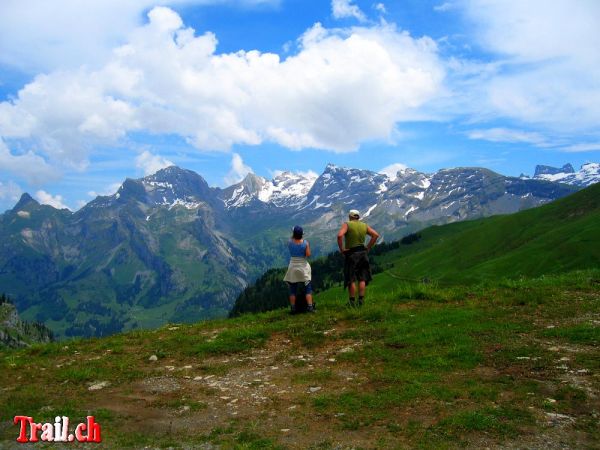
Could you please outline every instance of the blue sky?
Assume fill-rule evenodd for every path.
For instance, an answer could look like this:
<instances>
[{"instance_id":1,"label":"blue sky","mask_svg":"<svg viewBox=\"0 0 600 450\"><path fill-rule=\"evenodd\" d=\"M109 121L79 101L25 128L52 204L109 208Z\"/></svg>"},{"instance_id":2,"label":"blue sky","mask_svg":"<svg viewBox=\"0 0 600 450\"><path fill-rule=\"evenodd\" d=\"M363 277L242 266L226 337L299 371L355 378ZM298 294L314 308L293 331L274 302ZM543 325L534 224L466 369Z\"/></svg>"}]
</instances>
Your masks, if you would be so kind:
<instances>
[{"instance_id":1,"label":"blue sky","mask_svg":"<svg viewBox=\"0 0 600 450\"><path fill-rule=\"evenodd\" d=\"M484 166L506 175L532 174L536 164L560 166L570 161L577 169L582 163L600 161L600 40L600 3L590 0L519 1L515 0L386 1L340 0L168 0L164 1L70 0L8 0L0 3L0 212L13 206L22 192L29 192L42 202L75 210L99 194L113 193L125 177L141 177L171 163L197 171L213 186L226 186L252 171L269 179L278 170L321 173L327 163L379 171L399 163L428 173L445 167Z\"/></svg>"}]
</instances>

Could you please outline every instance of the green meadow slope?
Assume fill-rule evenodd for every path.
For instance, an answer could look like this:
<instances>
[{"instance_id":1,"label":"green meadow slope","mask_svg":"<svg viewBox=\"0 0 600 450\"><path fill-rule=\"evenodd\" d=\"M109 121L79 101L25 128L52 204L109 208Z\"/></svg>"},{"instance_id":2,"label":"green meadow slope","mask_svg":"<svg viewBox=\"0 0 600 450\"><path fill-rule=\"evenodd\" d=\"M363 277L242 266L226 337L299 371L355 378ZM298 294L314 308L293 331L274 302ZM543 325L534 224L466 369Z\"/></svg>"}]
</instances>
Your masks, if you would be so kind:
<instances>
[{"instance_id":1,"label":"green meadow slope","mask_svg":"<svg viewBox=\"0 0 600 450\"><path fill-rule=\"evenodd\" d=\"M422 231L420 241L383 255L382 260L395 266L389 272L403 278L439 280L443 283L466 283L503 278L534 277L546 274L554 274L579 269L596 268L600 266L600 183L546 205L514 214L429 228Z\"/></svg>"},{"instance_id":2,"label":"green meadow slope","mask_svg":"<svg viewBox=\"0 0 600 450\"><path fill-rule=\"evenodd\" d=\"M318 313L291 316L283 309L224 320L211 320L192 325L172 324L156 330L139 330L107 337L39 345L20 350L0 350L0 448L19 448L14 415L29 415L39 422L53 422L55 416L68 416L74 425L92 414L102 427L102 443L94 448L314 449L481 448L596 448L599 441L598 414L600 410L600 270L591 270L533 279L500 282L496 285L441 287L399 281L386 272L375 275L364 308L351 310L345 306L346 293L336 286L320 293Z\"/></svg>"}]
</instances>

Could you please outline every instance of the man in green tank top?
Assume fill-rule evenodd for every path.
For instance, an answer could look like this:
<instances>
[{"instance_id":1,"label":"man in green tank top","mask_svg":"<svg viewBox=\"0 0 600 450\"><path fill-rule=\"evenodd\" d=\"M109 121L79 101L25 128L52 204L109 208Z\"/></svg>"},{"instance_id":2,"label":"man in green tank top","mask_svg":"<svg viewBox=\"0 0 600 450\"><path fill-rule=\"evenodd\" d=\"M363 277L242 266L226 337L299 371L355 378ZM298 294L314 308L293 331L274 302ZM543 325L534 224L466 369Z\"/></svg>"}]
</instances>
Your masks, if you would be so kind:
<instances>
[{"instance_id":1,"label":"man in green tank top","mask_svg":"<svg viewBox=\"0 0 600 450\"><path fill-rule=\"evenodd\" d=\"M344 223L339 230L337 237L338 247L345 257L344 268L344 288L348 287L349 295L349 306L354 307L356 303L356 282L358 281L359 298L358 299L358 306L362 306L364 299L366 287L372 278L369 261L367 253L376 243L379 235L375 230L363 222L359 221L360 215L357 210L350 210L349 215L349 221ZM365 248L365 239L368 234L370 238L369 242Z\"/></svg>"}]
</instances>

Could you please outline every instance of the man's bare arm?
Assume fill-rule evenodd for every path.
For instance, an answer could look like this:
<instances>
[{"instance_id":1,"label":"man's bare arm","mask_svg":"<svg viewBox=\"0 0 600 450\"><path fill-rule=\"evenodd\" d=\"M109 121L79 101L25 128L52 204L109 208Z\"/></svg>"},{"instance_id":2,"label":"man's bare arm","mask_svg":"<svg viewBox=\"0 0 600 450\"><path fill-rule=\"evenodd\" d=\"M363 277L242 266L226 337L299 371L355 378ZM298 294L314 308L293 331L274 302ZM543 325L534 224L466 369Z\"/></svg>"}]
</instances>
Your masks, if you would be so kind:
<instances>
[{"instance_id":1,"label":"man's bare arm","mask_svg":"<svg viewBox=\"0 0 600 450\"><path fill-rule=\"evenodd\" d=\"M311 254L310 245L308 241L306 241L307 245L305 251L305 255L307 258L311 256Z\"/></svg>"},{"instance_id":2,"label":"man's bare arm","mask_svg":"<svg viewBox=\"0 0 600 450\"><path fill-rule=\"evenodd\" d=\"M346 223L344 223L341 227L338 233L337 237L337 241L340 252L344 253L343 242L343 238L346 233L348 229L348 227Z\"/></svg>"},{"instance_id":3,"label":"man's bare arm","mask_svg":"<svg viewBox=\"0 0 600 450\"><path fill-rule=\"evenodd\" d=\"M367 246L367 250L369 250L375 245L378 238L379 238L379 234L372 228L368 225L367 232L367 233L371 238Z\"/></svg>"}]
</instances>

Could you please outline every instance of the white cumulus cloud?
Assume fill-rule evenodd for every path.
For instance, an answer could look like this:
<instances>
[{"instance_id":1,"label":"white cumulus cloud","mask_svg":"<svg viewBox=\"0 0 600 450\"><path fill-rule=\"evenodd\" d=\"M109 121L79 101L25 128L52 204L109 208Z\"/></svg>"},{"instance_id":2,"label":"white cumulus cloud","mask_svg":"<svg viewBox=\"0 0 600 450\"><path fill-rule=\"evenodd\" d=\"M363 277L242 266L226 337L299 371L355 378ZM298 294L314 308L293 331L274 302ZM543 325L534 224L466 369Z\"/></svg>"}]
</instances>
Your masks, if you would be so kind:
<instances>
[{"instance_id":1,"label":"white cumulus cloud","mask_svg":"<svg viewBox=\"0 0 600 450\"><path fill-rule=\"evenodd\" d=\"M353 0L332 0L331 4L333 17L337 19L353 17L362 22L366 21L367 19L365 15L357 5L353 4Z\"/></svg>"},{"instance_id":2,"label":"white cumulus cloud","mask_svg":"<svg viewBox=\"0 0 600 450\"><path fill-rule=\"evenodd\" d=\"M77 200L76 205L76 210L78 210L84 207L88 202L84 201L86 200Z\"/></svg>"},{"instance_id":3,"label":"white cumulus cloud","mask_svg":"<svg viewBox=\"0 0 600 450\"><path fill-rule=\"evenodd\" d=\"M115 182L110 184L103 190L98 192L93 190L87 192L88 196L94 198L98 196L108 196L113 194L117 192L120 187L121 187L122 183L118 182Z\"/></svg>"},{"instance_id":4,"label":"white cumulus cloud","mask_svg":"<svg viewBox=\"0 0 600 450\"><path fill-rule=\"evenodd\" d=\"M47 163L45 159L30 150L14 154L0 137L0 167L4 170L8 171L34 185L39 185L45 182L58 178L58 174L57 170Z\"/></svg>"},{"instance_id":5,"label":"white cumulus cloud","mask_svg":"<svg viewBox=\"0 0 600 450\"><path fill-rule=\"evenodd\" d=\"M71 209L64 204L64 200L62 196L58 194L54 196L47 192L43 190L38 190L35 195L35 198L42 204L46 204L51 206L57 209Z\"/></svg>"},{"instance_id":6,"label":"white cumulus cloud","mask_svg":"<svg viewBox=\"0 0 600 450\"><path fill-rule=\"evenodd\" d=\"M407 165L400 163L394 163L392 164L387 166L379 170L379 173L387 175L393 181L396 177L397 179L397 174L399 171L403 171L407 169L408 167Z\"/></svg>"},{"instance_id":7,"label":"white cumulus cloud","mask_svg":"<svg viewBox=\"0 0 600 450\"><path fill-rule=\"evenodd\" d=\"M143 22L143 12L157 4L156 0L51 0L1 0L0 5L0 63L33 73L52 71L56 69L75 69L83 65L96 65L109 58L113 48L125 42L131 30ZM234 7L238 5L245 7L257 5L279 5L281 0L164 0L159 3L164 6L206 5L227 3Z\"/></svg>"},{"instance_id":8,"label":"white cumulus cloud","mask_svg":"<svg viewBox=\"0 0 600 450\"><path fill-rule=\"evenodd\" d=\"M373 5L374 9L378 11L383 14L387 14L387 10L384 3L377 3Z\"/></svg>"},{"instance_id":9,"label":"white cumulus cloud","mask_svg":"<svg viewBox=\"0 0 600 450\"><path fill-rule=\"evenodd\" d=\"M201 151L229 151L234 144L257 145L268 140L292 149L314 148L340 152L357 150L362 141L390 138L398 122L422 117L421 108L440 93L445 72L434 41L426 37L417 39L389 24L328 30L318 23L300 36L298 52L282 60L278 55L252 50L217 54L217 37L209 32L200 34L184 26L178 14L166 7L156 7L148 13L149 22L128 34L128 39L115 48L102 66L55 71L37 76L18 93L17 97L0 103L0 137L10 140L11 145L27 143L32 150L17 157L37 160L36 170L84 169L95 146L116 144L131 132L180 135ZM4 150L3 155L17 171L16 153Z\"/></svg>"},{"instance_id":10,"label":"white cumulus cloud","mask_svg":"<svg viewBox=\"0 0 600 450\"><path fill-rule=\"evenodd\" d=\"M597 44L600 40L600 2L589 0L556 0L549 2L542 0L464 0L456 3L471 21L475 41L487 51L495 55L497 64L493 73L483 71L476 75L472 89L463 93L471 98L471 114L480 114L484 117L499 117L517 120L524 124L568 134L575 138L583 133L590 133L597 136L600 119L600 54Z\"/></svg>"},{"instance_id":11,"label":"white cumulus cloud","mask_svg":"<svg viewBox=\"0 0 600 450\"><path fill-rule=\"evenodd\" d=\"M0 200L6 201L8 203L14 203L18 201L23 192L20 186L16 183L10 180L5 182L0 181Z\"/></svg>"},{"instance_id":12,"label":"white cumulus cloud","mask_svg":"<svg viewBox=\"0 0 600 450\"><path fill-rule=\"evenodd\" d=\"M175 164L169 160L164 158L159 155L153 154L146 150L139 155L135 160L137 168L141 169L145 175L155 174L154 173L161 169Z\"/></svg>"},{"instance_id":13,"label":"white cumulus cloud","mask_svg":"<svg viewBox=\"0 0 600 450\"><path fill-rule=\"evenodd\" d=\"M224 179L227 186L237 183L243 179L246 175L253 172L252 168L244 164L242 157L238 153L233 153L230 168L230 170Z\"/></svg>"}]
</instances>

